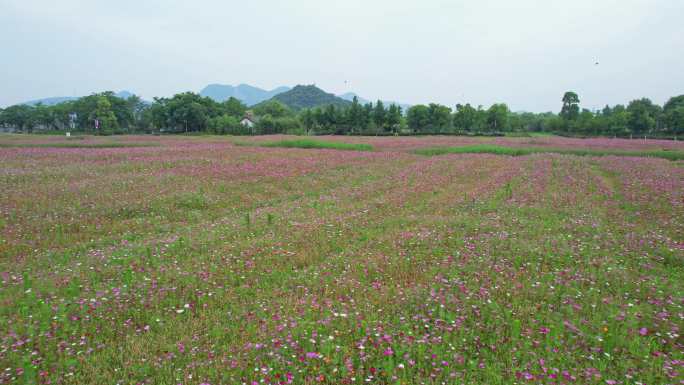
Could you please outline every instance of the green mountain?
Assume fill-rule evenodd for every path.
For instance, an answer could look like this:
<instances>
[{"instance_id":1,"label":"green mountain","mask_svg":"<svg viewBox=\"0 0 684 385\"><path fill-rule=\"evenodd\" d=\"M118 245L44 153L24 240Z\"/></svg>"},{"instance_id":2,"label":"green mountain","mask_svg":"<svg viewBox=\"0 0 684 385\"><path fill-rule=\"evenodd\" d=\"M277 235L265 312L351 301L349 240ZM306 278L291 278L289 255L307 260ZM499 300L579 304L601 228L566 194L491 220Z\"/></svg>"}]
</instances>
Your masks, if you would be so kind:
<instances>
[{"instance_id":1,"label":"green mountain","mask_svg":"<svg viewBox=\"0 0 684 385\"><path fill-rule=\"evenodd\" d=\"M279 94L270 99L278 101L295 111L303 109L329 105L334 105L340 107L346 107L351 105L351 102L345 100L330 93L327 93L314 85L297 85L291 90Z\"/></svg>"}]
</instances>

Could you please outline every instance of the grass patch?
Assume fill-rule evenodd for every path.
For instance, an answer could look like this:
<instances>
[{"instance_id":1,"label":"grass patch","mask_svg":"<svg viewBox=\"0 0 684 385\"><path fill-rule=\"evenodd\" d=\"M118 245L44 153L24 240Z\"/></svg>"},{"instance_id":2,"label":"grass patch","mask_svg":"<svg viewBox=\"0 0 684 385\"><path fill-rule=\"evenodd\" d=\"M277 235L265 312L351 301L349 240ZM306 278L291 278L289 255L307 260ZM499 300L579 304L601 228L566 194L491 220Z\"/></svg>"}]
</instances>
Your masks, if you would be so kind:
<instances>
[{"instance_id":1,"label":"grass patch","mask_svg":"<svg viewBox=\"0 0 684 385\"><path fill-rule=\"evenodd\" d=\"M432 156L448 154L485 153L498 155L519 156L528 155L538 153L551 153L566 154L580 156L622 156L662 158L674 161L680 160L684 160L684 152L673 150L653 150L639 151L617 150L574 149L544 148L522 147L509 147L494 145L473 145L469 146L449 147L422 148L415 151L416 154Z\"/></svg>"},{"instance_id":2,"label":"grass patch","mask_svg":"<svg viewBox=\"0 0 684 385\"><path fill-rule=\"evenodd\" d=\"M372 151L373 147L368 144L357 144L338 142L334 142L306 139L296 139L292 140L286 140L258 143L235 143L241 145L254 145L262 147L274 147L293 148L316 149L332 149L341 150L364 151Z\"/></svg>"}]
</instances>

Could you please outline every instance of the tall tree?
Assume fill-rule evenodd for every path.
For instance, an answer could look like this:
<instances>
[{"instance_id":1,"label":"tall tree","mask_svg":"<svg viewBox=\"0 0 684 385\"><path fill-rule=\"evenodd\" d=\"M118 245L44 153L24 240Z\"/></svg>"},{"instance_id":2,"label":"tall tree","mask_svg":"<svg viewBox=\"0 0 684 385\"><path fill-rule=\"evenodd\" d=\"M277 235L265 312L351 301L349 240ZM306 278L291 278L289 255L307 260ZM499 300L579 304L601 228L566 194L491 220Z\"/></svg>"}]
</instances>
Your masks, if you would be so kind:
<instances>
[{"instance_id":1,"label":"tall tree","mask_svg":"<svg viewBox=\"0 0 684 385\"><path fill-rule=\"evenodd\" d=\"M663 108L664 123L667 129L672 133L676 135L680 135L684 134L684 94L670 98Z\"/></svg>"},{"instance_id":2,"label":"tall tree","mask_svg":"<svg viewBox=\"0 0 684 385\"><path fill-rule=\"evenodd\" d=\"M575 92L569 91L564 94L562 99L563 105L560 114L561 117L566 120L575 120L579 116L580 110L579 105L580 101L578 96Z\"/></svg>"},{"instance_id":3,"label":"tall tree","mask_svg":"<svg viewBox=\"0 0 684 385\"><path fill-rule=\"evenodd\" d=\"M456 111L453 117L453 123L456 129L466 131L474 131L476 128L476 120L477 110L469 104L464 105L460 104L456 104Z\"/></svg>"},{"instance_id":4,"label":"tall tree","mask_svg":"<svg viewBox=\"0 0 684 385\"><path fill-rule=\"evenodd\" d=\"M428 106L429 116L429 124L432 132L447 132L452 123L451 120L451 109L446 106L434 103L430 103Z\"/></svg>"},{"instance_id":5,"label":"tall tree","mask_svg":"<svg viewBox=\"0 0 684 385\"><path fill-rule=\"evenodd\" d=\"M354 96L350 107L347 111L347 120L350 126L351 133L354 133L360 131L365 127L363 115L363 108L360 104L357 96Z\"/></svg>"},{"instance_id":6,"label":"tall tree","mask_svg":"<svg viewBox=\"0 0 684 385\"><path fill-rule=\"evenodd\" d=\"M112 134L114 130L119 128L117 118L112 109L112 106L108 98L104 95L100 95L96 97L96 109L90 114L90 119L93 123L96 133L101 134Z\"/></svg>"},{"instance_id":7,"label":"tall tree","mask_svg":"<svg viewBox=\"0 0 684 385\"><path fill-rule=\"evenodd\" d=\"M258 116L269 115L275 118L279 118L291 115L292 113L288 107L284 104L276 100L270 100L265 102L261 103L253 108L254 113Z\"/></svg>"},{"instance_id":8,"label":"tall tree","mask_svg":"<svg viewBox=\"0 0 684 385\"><path fill-rule=\"evenodd\" d=\"M507 129L508 123L508 118L509 110L506 104L501 103L497 104L493 104L487 111L487 124L489 129L493 131L503 131Z\"/></svg>"},{"instance_id":9,"label":"tall tree","mask_svg":"<svg viewBox=\"0 0 684 385\"><path fill-rule=\"evenodd\" d=\"M419 133L425 130L429 127L430 123L430 115L429 108L424 105L414 105L408 109L407 114L407 123L410 129L411 129L415 132Z\"/></svg>"},{"instance_id":10,"label":"tall tree","mask_svg":"<svg viewBox=\"0 0 684 385\"><path fill-rule=\"evenodd\" d=\"M222 113L234 117L238 118L242 118L245 114L247 110L247 106L238 99L231 96L230 98L221 103L221 107Z\"/></svg>"},{"instance_id":11,"label":"tall tree","mask_svg":"<svg viewBox=\"0 0 684 385\"><path fill-rule=\"evenodd\" d=\"M628 104L626 111L630 114L629 115L628 125L633 134L641 135L652 132L656 129L657 121L659 117L661 110L659 106L652 103L651 99L645 98L634 100Z\"/></svg>"},{"instance_id":12,"label":"tall tree","mask_svg":"<svg viewBox=\"0 0 684 385\"><path fill-rule=\"evenodd\" d=\"M386 120L386 111L384 105L382 101L378 100L373 110L373 121L378 131L384 131L385 124Z\"/></svg>"},{"instance_id":13,"label":"tall tree","mask_svg":"<svg viewBox=\"0 0 684 385\"><path fill-rule=\"evenodd\" d=\"M389 107L387 114L387 118L386 121L388 129L396 134L398 132L401 124L402 112L401 107L393 103Z\"/></svg>"}]
</instances>

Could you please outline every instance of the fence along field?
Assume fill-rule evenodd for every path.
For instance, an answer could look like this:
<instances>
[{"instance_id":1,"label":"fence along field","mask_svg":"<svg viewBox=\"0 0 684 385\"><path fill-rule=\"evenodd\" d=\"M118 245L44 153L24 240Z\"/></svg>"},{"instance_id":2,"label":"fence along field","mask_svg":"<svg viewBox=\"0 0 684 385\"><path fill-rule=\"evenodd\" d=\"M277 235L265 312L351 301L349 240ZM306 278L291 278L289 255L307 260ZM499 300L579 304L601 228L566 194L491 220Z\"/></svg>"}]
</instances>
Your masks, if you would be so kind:
<instances>
[{"instance_id":1,"label":"fence along field","mask_svg":"<svg viewBox=\"0 0 684 385\"><path fill-rule=\"evenodd\" d=\"M684 380L684 341L681 336L684 298L684 171L682 160L635 156L637 151L684 151L680 142L543 138L327 138L319 140L367 146L334 146L304 143L309 149L273 145L288 137L251 138L252 144L267 143L270 147L234 144L225 138L129 137L77 139L81 146L67 146L65 138L1 136L0 175L0 383L75 384L111 383L218 384L441 384L478 383L677 384ZM629 151L629 155L537 153L508 155L451 151L419 155L420 149L487 144L505 147Z\"/></svg>"}]
</instances>

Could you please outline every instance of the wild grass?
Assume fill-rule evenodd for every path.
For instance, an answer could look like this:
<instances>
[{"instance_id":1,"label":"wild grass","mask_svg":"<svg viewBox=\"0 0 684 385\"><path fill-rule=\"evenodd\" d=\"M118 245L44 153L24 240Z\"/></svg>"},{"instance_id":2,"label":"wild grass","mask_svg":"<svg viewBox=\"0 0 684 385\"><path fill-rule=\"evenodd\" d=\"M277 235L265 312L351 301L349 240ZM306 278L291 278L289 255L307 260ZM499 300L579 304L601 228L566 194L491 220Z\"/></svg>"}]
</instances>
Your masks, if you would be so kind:
<instances>
[{"instance_id":1,"label":"wild grass","mask_svg":"<svg viewBox=\"0 0 684 385\"><path fill-rule=\"evenodd\" d=\"M625 150L592 149L550 148L522 147L510 147L486 144L476 145L452 147L438 147L418 149L413 152L420 155L434 156L448 154L475 154L482 153L512 156L521 156L540 153L549 153L564 154L580 156L614 156L637 157L662 158L674 161L684 160L684 151L668 150L641 150L637 151Z\"/></svg>"},{"instance_id":2,"label":"wild grass","mask_svg":"<svg viewBox=\"0 0 684 385\"><path fill-rule=\"evenodd\" d=\"M363 144L349 143L326 141L310 139L294 139L292 140L285 140L256 143L238 143L241 145L256 145L262 147L302 148L305 149L331 149L340 150L363 151L373 151L373 146L369 144Z\"/></svg>"}]
</instances>

